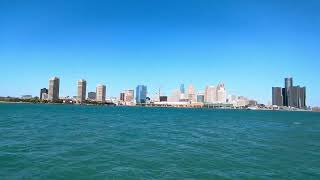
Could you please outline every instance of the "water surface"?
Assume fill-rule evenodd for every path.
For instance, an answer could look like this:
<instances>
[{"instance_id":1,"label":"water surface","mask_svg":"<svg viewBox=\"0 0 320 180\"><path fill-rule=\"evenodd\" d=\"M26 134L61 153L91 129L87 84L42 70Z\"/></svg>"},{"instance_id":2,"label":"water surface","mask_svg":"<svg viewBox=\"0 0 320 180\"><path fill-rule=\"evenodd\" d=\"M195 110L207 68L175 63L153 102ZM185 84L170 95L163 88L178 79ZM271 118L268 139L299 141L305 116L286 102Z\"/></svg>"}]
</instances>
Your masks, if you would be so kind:
<instances>
[{"instance_id":1,"label":"water surface","mask_svg":"<svg viewBox=\"0 0 320 180\"><path fill-rule=\"evenodd\" d=\"M236 178L245 179L320 179L320 113L302 112L284 112L232 110L192 109L160 108L85 106L70 105L18 104L0 104L0 175L1 179L169 179L232 179Z\"/></svg>"}]
</instances>

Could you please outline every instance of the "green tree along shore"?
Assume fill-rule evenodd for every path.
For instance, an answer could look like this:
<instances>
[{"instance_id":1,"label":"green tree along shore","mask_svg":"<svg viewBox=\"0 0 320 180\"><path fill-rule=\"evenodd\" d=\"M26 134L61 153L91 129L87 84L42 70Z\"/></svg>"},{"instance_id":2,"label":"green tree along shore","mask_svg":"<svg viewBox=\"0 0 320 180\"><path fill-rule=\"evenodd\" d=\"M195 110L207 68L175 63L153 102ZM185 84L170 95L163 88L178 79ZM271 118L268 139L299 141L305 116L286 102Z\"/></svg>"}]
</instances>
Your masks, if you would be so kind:
<instances>
[{"instance_id":1,"label":"green tree along shore","mask_svg":"<svg viewBox=\"0 0 320 180\"><path fill-rule=\"evenodd\" d=\"M48 101L46 100L41 100L37 97L28 99L25 99L13 97L0 97L0 102L15 102L30 103L48 103Z\"/></svg>"},{"instance_id":2,"label":"green tree along shore","mask_svg":"<svg viewBox=\"0 0 320 180\"><path fill-rule=\"evenodd\" d=\"M0 102L17 103L50 103L52 102L47 101L49 100L42 100L37 97L26 99L14 97L0 97ZM83 104L100 105L115 105L115 104L107 102L103 103L94 101L89 101L87 100L83 102ZM77 102L73 101L64 101L61 99L58 100L52 103L58 104L63 104L61 103L68 104L73 104Z\"/></svg>"}]
</instances>

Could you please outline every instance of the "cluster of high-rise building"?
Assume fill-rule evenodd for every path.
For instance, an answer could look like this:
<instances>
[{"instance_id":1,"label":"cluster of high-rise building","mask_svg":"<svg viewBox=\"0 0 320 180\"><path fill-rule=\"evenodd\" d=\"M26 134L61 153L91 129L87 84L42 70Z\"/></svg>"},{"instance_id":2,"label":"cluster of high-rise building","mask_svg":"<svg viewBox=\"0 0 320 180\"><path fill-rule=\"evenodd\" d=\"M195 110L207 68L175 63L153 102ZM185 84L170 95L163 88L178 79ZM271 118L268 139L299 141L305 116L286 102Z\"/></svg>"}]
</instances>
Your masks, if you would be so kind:
<instances>
[{"instance_id":1,"label":"cluster of high-rise building","mask_svg":"<svg viewBox=\"0 0 320 180\"><path fill-rule=\"evenodd\" d=\"M96 87L96 91L94 92L88 92L88 96L86 98L87 88L87 81L83 79L79 79L77 83L77 96L75 96L75 101L80 104L84 103L87 101L94 101L102 103L106 102L106 85L100 84L99 83ZM136 103L146 103L147 99L147 86L143 85L138 85L136 88L136 95L135 97L134 90L126 90L120 93L120 103L126 105L133 105ZM49 89L43 87L40 91L40 99L43 100L47 100L50 102L56 102L60 99L59 96L60 80L58 77L54 77L49 79ZM67 98L62 98L65 99L69 99Z\"/></svg>"},{"instance_id":2,"label":"cluster of high-rise building","mask_svg":"<svg viewBox=\"0 0 320 180\"><path fill-rule=\"evenodd\" d=\"M120 93L119 104L124 105L125 105L144 104L148 102L146 101L150 98L147 97L148 89L147 91L147 86L143 85L139 85L136 87L136 91L132 90L133 89L125 90Z\"/></svg>"},{"instance_id":3,"label":"cluster of high-rise building","mask_svg":"<svg viewBox=\"0 0 320 180\"><path fill-rule=\"evenodd\" d=\"M175 90L173 90L170 96L166 96L162 94L158 93L155 98L151 99L148 96L148 91L147 86L143 85L138 85L135 90L131 89L128 89L121 92L119 98L113 98L107 99L106 94L106 85L100 84L96 85L96 92L87 92L87 81L83 79L78 80L77 85L77 95L72 98L67 97L65 98L59 98L60 78L54 77L49 80L49 88L44 88L40 90L40 99L44 100L48 100L50 102L56 102L60 100L66 100L71 102L75 102L80 104L95 101L93 102L105 103L110 101L117 104L124 105L148 104L152 103L159 104L167 104L190 105L195 104L193 105L206 104L213 105L217 104L219 105L223 104L228 106L239 107L243 107L254 104L257 104L256 101L251 100L242 96L227 95L227 92L224 84L220 83L215 86L213 85L205 87L204 91L197 92L195 88L191 83L186 89L184 84L181 84L179 88ZM296 93L294 88L290 89L290 94L294 95Z\"/></svg>"},{"instance_id":4,"label":"cluster of high-rise building","mask_svg":"<svg viewBox=\"0 0 320 180\"><path fill-rule=\"evenodd\" d=\"M194 103L192 102L205 103L227 103L227 93L225 87L223 83L222 83L215 86L206 86L204 92L205 93L201 92L196 93L196 91L193 85L189 85L188 89L189 90L185 91L184 84L181 84L179 90L173 90L170 97L169 96L168 101L175 102L189 102Z\"/></svg>"},{"instance_id":5,"label":"cluster of high-rise building","mask_svg":"<svg viewBox=\"0 0 320 180\"><path fill-rule=\"evenodd\" d=\"M88 99L86 98L87 86L87 81L83 79L79 79L77 83L77 94L76 99L75 97L77 103L83 103L87 100L90 100L100 102L105 102L106 96L106 86L101 84L97 85L96 90L96 92L89 92L88 95ZM40 99L43 100L47 100L50 102L56 102L60 100L59 94L60 84L60 80L58 77L54 77L50 79L49 80L49 89L43 87L40 91Z\"/></svg>"},{"instance_id":6,"label":"cluster of high-rise building","mask_svg":"<svg viewBox=\"0 0 320 180\"><path fill-rule=\"evenodd\" d=\"M124 90L124 91L120 93L120 104L125 105L134 105L134 90Z\"/></svg>"},{"instance_id":7,"label":"cluster of high-rise building","mask_svg":"<svg viewBox=\"0 0 320 180\"><path fill-rule=\"evenodd\" d=\"M218 84L218 86L207 86L205 90L205 102L212 103L226 103L227 101L227 93L224 84Z\"/></svg>"},{"instance_id":8,"label":"cluster of high-rise building","mask_svg":"<svg viewBox=\"0 0 320 180\"><path fill-rule=\"evenodd\" d=\"M284 88L280 87L272 87L272 105L282 107L290 107L294 108L305 109L307 108L306 103L306 87L294 86L293 83L293 78L285 78Z\"/></svg>"},{"instance_id":9,"label":"cluster of high-rise building","mask_svg":"<svg viewBox=\"0 0 320 180\"><path fill-rule=\"evenodd\" d=\"M47 100L53 102L57 102L55 101L59 100L59 93L60 83L60 79L56 77L52 77L54 78L49 79L49 89L45 88L42 88L40 91L40 99L43 100Z\"/></svg>"},{"instance_id":10,"label":"cluster of high-rise building","mask_svg":"<svg viewBox=\"0 0 320 180\"><path fill-rule=\"evenodd\" d=\"M255 106L257 105L257 101L246 98L247 97L232 95L227 95L227 92L224 83L220 83L216 86L212 85L210 86L206 86L204 90L205 91L201 91L197 92L196 91L193 85L189 85L189 86L186 92L184 84L181 84L179 89L176 89L172 91L170 96L169 97L165 96L160 96L160 104L166 102L168 103L166 104L175 104L180 105L187 104L191 104L197 105L197 104L217 106L217 107L221 106L226 107L240 107Z\"/></svg>"}]
</instances>

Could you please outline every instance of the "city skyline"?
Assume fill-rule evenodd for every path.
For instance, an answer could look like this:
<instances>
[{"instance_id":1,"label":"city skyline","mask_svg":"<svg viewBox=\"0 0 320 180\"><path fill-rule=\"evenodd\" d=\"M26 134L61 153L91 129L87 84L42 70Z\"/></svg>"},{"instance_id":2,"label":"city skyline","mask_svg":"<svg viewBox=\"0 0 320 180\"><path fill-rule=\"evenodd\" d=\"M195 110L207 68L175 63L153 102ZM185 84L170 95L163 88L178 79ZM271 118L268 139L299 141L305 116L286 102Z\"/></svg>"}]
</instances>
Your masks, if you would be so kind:
<instances>
[{"instance_id":1,"label":"city skyline","mask_svg":"<svg viewBox=\"0 0 320 180\"><path fill-rule=\"evenodd\" d=\"M27 94L39 97L39 89L47 86L47 77L60 76L60 96L77 95L76 82L81 78L88 80L87 92L95 91L96 84L107 84L107 95L116 97L124 89L134 89L139 84L148 85L148 91L154 95L159 89L168 96L182 83L186 85L193 84L196 90L204 90L207 85L215 85L220 82L225 83L231 94L240 94L266 104L271 103L272 97L269 89L283 84L282 77L294 77L297 84L302 84L308 88L307 105L320 106L320 85L318 78L318 72L320 52L318 45L320 38L320 24L316 19L320 13L315 7L319 7L320 2L311 0L288 2L274 0L263 2L248 0L239 2L231 1L165 1L151 3L147 1L131 2L102 2L82 1L77 3L71 2L40 2L16 3L8 1L0 1L0 41L0 59L6 70L0 71L0 83L9 85L0 87L0 96L19 96Z\"/></svg>"},{"instance_id":2,"label":"city skyline","mask_svg":"<svg viewBox=\"0 0 320 180\"><path fill-rule=\"evenodd\" d=\"M88 99L86 96L87 81L83 79L77 80L77 96L59 97L60 89L59 88L60 78L56 77L49 78L49 90L45 88L40 89L40 100L47 100L50 102L57 102L61 100L65 103L72 103L85 104L89 102L108 103L119 105L127 105L131 106L134 105L155 103L159 105L190 105L194 107L201 107L209 105L240 107L265 107L265 105L254 99L239 95L232 94L228 94L224 83L219 83L217 86L211 85L206 86L204 93L200 90L196 92L195 87L190 83L186 92L184 84L180 84L179 89L174 89L169 96L160 93L160 91L154 95L148 94L147 85L137 85L136 91L129 89L121 91L118 97L108 97L106 93L106 85L98 84L96 87L96 92L88 92ZM284 79L284 88L278 87L272 87L272 104L268 104L267 107L274 108L282 108L284 107L302 109L306 109L312 106L307 106L306 92L306 87L300 86L298 85L294 86L292 77ZM28 99L32 98L32 95L23 95L21 99ZM164 104L160 102L166 102Z\"/></svg>"},{"instance_id":3,"label":"city skyline","mask_svg":"<svg viewBox=\"0 0 320 180\"><path fill-rule=\"evenodd\" d=\"M40 96L34 96L27 94L19 96L23 99L33 97L37 97L42 100L48 100L51 102L55 102L60 99L71 98L77 103L83 104L85 100L89 100L103 103L114 98L125 103L125 105L132 105L136 103L146 103L147 98L151 98L151 101L161 101L160 96L168 98L168 102L182 102L187 101L195 103L197 102L214 103L234 103L235 98L243 99L248 102L253 101L257 103L264 104L252 98L237 94L227 93L224 83L219 83L216 85L206 85L204 91L200 90L196 91L193 84L189 84L186 91L184 84L180 84L179 88L171 90L171 93L160 93L161 89L153 94L148 94L147 85L137 85L135 89L121 90L118 94L118 96L108 96L107 91L107 86L103 84L97 84L95 92L87 92L87 82L84 78L77 81L77 95L60 96L60 78L55 76L50 78L49 79L48 89L45 87L40 89ZM307 104L306 86L293 86L293 77L284 78L284 88L278 87L272 87L271 104L270 101L266 105L270 106L271 105L293 107L304 109L311 106ZM202 100L198 100L199 96L203 96ZM288 95L294 93L296 95Z\"/></svg>"}]
</instances>

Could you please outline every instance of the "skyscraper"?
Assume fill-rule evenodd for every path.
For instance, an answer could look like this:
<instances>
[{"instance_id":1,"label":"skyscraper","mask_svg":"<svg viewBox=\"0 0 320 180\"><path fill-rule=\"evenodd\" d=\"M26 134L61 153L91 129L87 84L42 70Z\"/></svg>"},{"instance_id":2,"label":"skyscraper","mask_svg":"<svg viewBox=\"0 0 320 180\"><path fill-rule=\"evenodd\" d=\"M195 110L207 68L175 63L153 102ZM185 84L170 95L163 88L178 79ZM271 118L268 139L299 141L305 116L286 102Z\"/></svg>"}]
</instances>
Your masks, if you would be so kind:
<instances>
[{"instance_id":1,"label":"skyscraper","mask_svg":"<svg viewBox=\"0 0 320 180\"><path fill-rule=\"evenodd\" d=\"M285 78L285 88L288 88L293 86L293 78L291 77L289 78Z\"/></svg>"},{"instance_id":2,"label":"skyscraper","mask_svg":"<svg viewBox=\"0 0 320 180\"><path fill-rule=\"evenodd\" d=\"M136 103L146 103L147 91L147 86L142 85L138 85L136 88Z\"/></svg>"},{"instance_id":3,"label":"skyscraper","mask_svg":"<svg viewBox=\"0 0 320 180\"><path fill-rule=\"evenodd\" d=\"M185 89L184 84L181 84L180 87L180 94L185 94Z\"/></svg>"},{"instance_id":4,"label":"skyscraper","mask_svg":"<svg viewBox=\"0 0 320 180\"><path fill-rule=\"evenodd\" d=\"M295 86L291 86L289 90L291 95L289 101L289 105L287 106L303 109L307 108L306 107L306 87Z\"/></svg>"},{"instance_id":5,"label":"skyscraper","mask_svg":"<svg viewBox=\"0 0 320 180\"><path fill-rule=\"evenodd\" d=\"M78 92L77 101L79 103L83 103L85 101L86 97L86 86L87 84L85 80L84 79L80 79L78 82L77 87Z\"/></svg>"},{"instance_id":6,"label":"skyscraper","mask_svg":"<svg viewBox=\"0 0 320 180\"><path fill-rule=\"evenodd\" d=\"M48 94L48 89L46 88L42 88L40 91L40 96L39 96L41 100L45 99L43 98L43 94Z\"/></svg>"},{"instance_id":7,"label":"skyscraper","mask_svg":"<svg viewBox=\"0 0 320 180\"><path fill-rule=\"evenodd\" d=\"M222 83L220 84L218 84L217 91L217 102L220 103L226 103L227 99L227 93L225 87L226 86Z\"/></svg>"},{"instance_id":8,"label":"skyscraper","mask_svg":"<svg viewBox=\"0 0 320 180\"><path fill-rule=\"evenodd\" d=\"M101 102L105 102L106 96L106 86L104 85L99 84L98 86L97 84L96 91L96 101Z\"/></svg>"},{"instance_id":9,"label":"skyscraper","mask_svg":"<svg viewBox=\"0 0 320 180\"><path fill-rule=\"evenodd\" d=\"M283 98L284 96L284 106L291 106L289 105L293 103L289 101L292 99L291 98L291 94L290 89L293 85L293 78L289 77L291 78L285 78L285 92Z\"/></svg>"},{"instance_id":10,"label":"skyscraper","mask_svg":"<svg viewBox=\"0 0 320 180\"><path fill-rule=\"evenodd\" d=\"M272 104L274 105L292 107L297 108L304 109L307 107L306 104L306 87L294 86L293 85L293 79L291 78L285 78L285 84L284 82L285 87L283 88L277 87L273 87L272 90Z\"/></svg>"},{"instance_id":11,"label":"skyscraper","mask_svg":"<svg viewBox=\"0 0 320 180\"><path fill-rule=\"evenodd\" d=\"M207 86L205 90L205 102L208 103L216 103L217 101L217 88L214 86Z\"/></svg>"},{"instance_id":12,"label":"skyscraper","mask_svg":"<svg viewBox=\"0 0 320 180\"><path fill-rule=\"evenodd\" d=\"M305 109L307 108L306 103L306 87L301 87L299 93L299 106L300 108Z\"/></svg>"},{"instance_id":13,"label":"skyscraper","mask_svg":"<svg viewBox=\"0 0 320 180\"><path fill-rule=\"evenodd\" d=\"M286 103L286 89L284 88L282 88L282 104L283 106L287 106Z\"/></svg>"},{"instance_id":14,"label":"skyscraper","mask_svg":"<svg viewBox=\"0 0 320 180\"><path fill-rule=\"evenodd\" d=\"M303 109L307 108L306 107L306 87L294 86L293 85L293 79L291 78L285 78L285 94L284 101L286 104L286 106L298 108Z\"/></svg>"},{"instance_id":15,"label":"skyscraper","mask_svg":"<svg viewBox=\"0 0 320 180\"><path fill-rule=\"evenodd\" d=\"M54 102L58 100L59 100L59 89L60 79L58 77L54 77L50 79L49 78L49 83L48 98L49 101Z\"/></svg>"},{"instance_id":16,"label":"skyscraper","mask_svg":"<svg viewBox=\"0 0 320 180\"><path fill-rule=\"evenodd\" d=\"M283 102L282 89L281 87L272 87L272 105L283 106Z\"/></svg>"},{"instance_id":17,"label":"skyscraper","mask_svg":"<svg viewBox=\"0 0 320 180\"><path fill-rule=\"evenodd\" d=\"M299 99L300 91L299 93L300 87L298 86L292 86L290 87L289 88L289 95L291 96L288 96L288 105L289 107L293 107L300 108L299 105Z\"/></svg>"},{"instance_id":18,"label":"skyscraper","mask_svg":"<svg viewBox=\"0 0 320 180\"><path fill-rule=\"evenodd\" d=\"M196 102L196 100L195 89L193 85L189 85L188 90L188 98L190 102Z\"/></svg>"}]
</instances>

